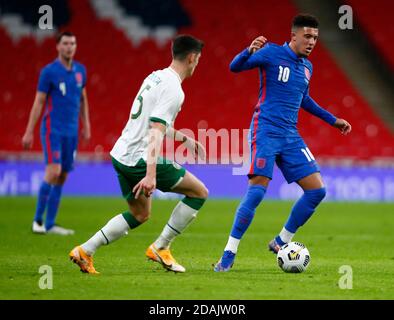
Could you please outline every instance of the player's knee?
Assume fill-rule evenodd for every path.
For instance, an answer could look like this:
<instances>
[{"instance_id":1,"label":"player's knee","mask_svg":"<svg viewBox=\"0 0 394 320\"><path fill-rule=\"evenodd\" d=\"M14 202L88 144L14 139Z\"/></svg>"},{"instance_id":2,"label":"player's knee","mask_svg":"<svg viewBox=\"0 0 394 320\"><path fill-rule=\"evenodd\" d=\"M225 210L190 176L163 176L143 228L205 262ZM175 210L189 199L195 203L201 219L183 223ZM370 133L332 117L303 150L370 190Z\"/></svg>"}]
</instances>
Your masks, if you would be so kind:
<instances>
[{"instance_id":1,"label":"player's knee","mask_svg":"<svg viewBox=\"0 0 394 320\"><path fill-rule=\"evenodd\" d=\"M209 195L209 191L207 187L203 184L200 192L199 198L207 199Z\"/></svg>"},{"instance_id":2,"label":"player's knee","mask_svg":"<svg viewBox=\"0 0 394 320\"><path fill-rule=\"evenodd\" d=\"M209 194L209 190L207 188L203 183L197 190L190 195L190 197L194 198L207 199Z\"/></svg>"},{"instance_id":3,"label":"player's knee","mask_svg":"<svg viewBox=\"0 0 394 320\"><path fill-rule=\"evenodd\" d=\"M199 186L184 193L187 197L194 198L207 199L209 194L209 192L206 186L202 183Z\"/></svg>"},{"instance_id":4,"label":"player's knee","mask_svg":"<svg viewBox=\"0 0 394 320\"><path fill-rule=\"evenodd\" d=\"M312 190L307 190L305 191L305 195L316 205L317 205L325 198L326 194L326 188L325 187L321 188Z\"/></svg>"},{"instance_id":5,"label":"player's knee","mask_svg":"<svg viewBox=\"0 0 394 320\"><path fill-rule=\"evenodd\" d=\"M45 175L45 179L48 183L53 184L58 184L58 182L60 178L61 174L61 170L56 168L52 168L48 170L47 170Z\"/></svg>"},{"instance_id":6,"label":"player's knee","mask_svg":"<svg viewBox=\"0 0 394 320\"><path fill-rule=\"evenodd\" d=\"M270 178L263 176L251 176L250 179L250 184L253 185L260 185L266 188L268 188L268 186L270 182Z\"/></svg>"}]
</instances>

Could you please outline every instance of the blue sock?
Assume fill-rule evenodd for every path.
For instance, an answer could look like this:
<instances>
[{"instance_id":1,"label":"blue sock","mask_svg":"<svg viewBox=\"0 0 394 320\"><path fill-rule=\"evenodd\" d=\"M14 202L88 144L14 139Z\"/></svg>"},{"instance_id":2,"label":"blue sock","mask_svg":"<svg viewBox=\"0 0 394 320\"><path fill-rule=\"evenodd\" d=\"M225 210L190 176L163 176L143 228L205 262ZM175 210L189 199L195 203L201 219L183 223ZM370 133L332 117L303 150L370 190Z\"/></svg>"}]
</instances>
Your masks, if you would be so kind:
<instances>
[{"instance_id":1,"label":"blue sock","mask_svg":"<svg viewBox=\"0 0 394 320\"><path fill-rule=\"evenodd\" d=\"M46 218L45 227L48 231L52 226L53 228L57 214L61 196L62 189L62 185L54 185L49 195L48 204L47 214Z\"/></svg>"},{"instance_id":2,"label":"blue sock","mask_svg":"<svg viewBox=\"0 0 394 320\"><path fill-rule=\"evenodd\" d=\"M296 232L298 228L305 224L306 221L311 217L314 212L316 208L326 195L326 190L324 187L320 189L309 190L305 190L303 196L297 201L293 207L287 222L286 221L285 228L286 230L292 233Z\"/></svg>"},{"instance_id":3,"label":"blue sock","mask_svg":"<svg viewBox=\"0 0 394 320\"><path fill-rule=\"evenodd\" d=\"M43 215L45 211L47 205L48 199L52 186L46 182L44 181L43 181L40 187L37 200L37 205L34 220L40 223L42 223L43 219Z\"/></svg>"},{"instance_id":4,"label":"blue sock","mask_svg":"<svg viewBox=\"0 0 394 320\"><path fill-rule=\"evenodd\" d=\"M241 239L244 233L245 233L254 217L255 210L260 203L264 197L266 190L265 186L257 185L249 185L247 192L242 201L237 209L233 225L231 232L231 237L238 239Z\"/></svg>"}]
</instances>

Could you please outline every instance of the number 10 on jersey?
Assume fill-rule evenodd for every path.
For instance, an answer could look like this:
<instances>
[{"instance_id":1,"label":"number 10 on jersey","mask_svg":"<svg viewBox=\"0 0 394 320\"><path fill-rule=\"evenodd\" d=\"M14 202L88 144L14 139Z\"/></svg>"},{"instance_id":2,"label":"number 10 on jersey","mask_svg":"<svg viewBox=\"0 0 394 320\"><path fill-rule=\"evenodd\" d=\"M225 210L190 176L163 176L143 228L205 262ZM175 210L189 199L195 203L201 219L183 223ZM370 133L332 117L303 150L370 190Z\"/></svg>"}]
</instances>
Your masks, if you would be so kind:
<instances>
[{"instance_id":1,"label":"number 10 on jersey","mask_svg":"<svg viewBox=\"0 0 394 320\"><path fill-rule=\"evenodd\" d=\"M279 70L278 81L287 82L289 78L290 72L290 71L289 67L287 67L279 66Z\"/></svg>"}]
</instances>

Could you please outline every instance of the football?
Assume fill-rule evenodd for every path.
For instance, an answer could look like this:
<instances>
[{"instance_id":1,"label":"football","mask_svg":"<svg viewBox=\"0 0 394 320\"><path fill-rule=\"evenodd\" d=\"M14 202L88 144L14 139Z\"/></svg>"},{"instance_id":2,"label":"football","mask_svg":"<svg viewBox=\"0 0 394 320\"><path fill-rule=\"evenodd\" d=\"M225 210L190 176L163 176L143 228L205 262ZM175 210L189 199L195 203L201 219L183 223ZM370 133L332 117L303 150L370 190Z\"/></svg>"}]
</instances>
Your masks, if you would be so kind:
<instances>
[{"instance_id":1,"label":"football","mask_svg":"<svg viewBox=\"0 0 394 320\"><path fill-rule=\"evenodd\" d=\"M310 255L308 250L305 245L299 242L291 242L286 244L278 251L277 258L277 262L279 266L283 271L291 273L300 273L306 270L309 265L310 261Z\"/></svg>"}]
</instances>

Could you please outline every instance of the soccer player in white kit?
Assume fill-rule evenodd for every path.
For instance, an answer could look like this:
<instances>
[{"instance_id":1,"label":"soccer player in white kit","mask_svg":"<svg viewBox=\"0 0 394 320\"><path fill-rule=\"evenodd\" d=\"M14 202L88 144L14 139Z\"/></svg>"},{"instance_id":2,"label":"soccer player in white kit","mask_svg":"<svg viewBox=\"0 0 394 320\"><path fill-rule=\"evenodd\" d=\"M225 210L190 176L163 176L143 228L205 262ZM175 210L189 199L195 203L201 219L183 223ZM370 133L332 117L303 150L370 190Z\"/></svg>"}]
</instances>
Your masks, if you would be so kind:
<instances>
[{"instance_id":1,"label":"soccer player in white kit","mask_svg":"<svg viewBox=\"0 0 394 320\"><path fill-rule=\"evenodd\" d=\"M155 242L150 245L146 251L146 257L161 264L165 269L176 272L185 272L185 268L174 259L170 251L170 244L177 235L181 234L194 219L208 196L208 191L204 184L192 174L184 169L180 165L159 156L163 141L165 135L185 143L188 148L192 151L195 157L205 158L205 149L201 144L173 128L173 123L184 101L184 95L181 84L184 79L191 77L199 61L203 46L203 42L189 35L178 35L172 43L172 55L173 59L169 67L152 73L145 79L133 103L129 119L121 135L110 152L114 168L117 173L123 196L127 201L129 210L112 218L108 223L87 241L71 250L69 254L70 259L79 266L82 272L94 274L98 273L93 266L93 255L100 246L109 244L127 234L128 230L135 228L148 220L151 212L151 195L156 188L164 192L173 192L185 195L183 199L177 204L162 232Z\"/></svg>"}]
</instances>

